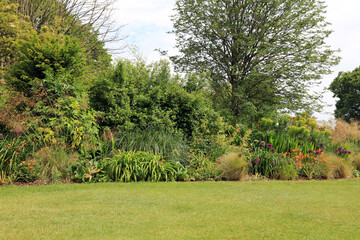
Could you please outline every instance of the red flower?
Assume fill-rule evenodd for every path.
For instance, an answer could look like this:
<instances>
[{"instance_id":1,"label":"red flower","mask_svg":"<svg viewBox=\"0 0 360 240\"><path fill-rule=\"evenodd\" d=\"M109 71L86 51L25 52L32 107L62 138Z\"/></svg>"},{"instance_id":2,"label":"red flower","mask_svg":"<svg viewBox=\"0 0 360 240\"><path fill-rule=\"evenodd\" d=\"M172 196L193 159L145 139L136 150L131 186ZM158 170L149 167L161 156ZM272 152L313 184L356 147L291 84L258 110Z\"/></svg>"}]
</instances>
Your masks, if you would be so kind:
<instances>
[{"instance_id":1,"label":"red flower","mask_svg":"<svg viewBox=\"0 0 360 240\"><path fill-rule=\"evenodd\" d=\"M294 121L297 121L297 119L294 119Z\"/></svg>"},{"instance_id":2,"label":"red flower","mask_svg":"<svg viewBox=\"0 0 360 240\"><path fill-rule=\"evenodd\" d=\"M256 126L259 126L259 124L256 124Z\"/></svg>"}]
</instances>

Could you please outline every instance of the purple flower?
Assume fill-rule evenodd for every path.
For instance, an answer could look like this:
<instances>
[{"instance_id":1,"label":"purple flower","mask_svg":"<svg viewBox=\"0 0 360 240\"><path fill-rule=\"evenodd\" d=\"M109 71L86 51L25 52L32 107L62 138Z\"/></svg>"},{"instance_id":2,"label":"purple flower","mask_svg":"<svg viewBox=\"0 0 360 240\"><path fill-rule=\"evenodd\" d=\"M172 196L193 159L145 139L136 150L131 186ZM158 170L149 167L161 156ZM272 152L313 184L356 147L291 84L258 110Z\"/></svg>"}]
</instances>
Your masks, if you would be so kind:
<instances>
[{"instance_id":1,"label":"purple flower","mask_svg":"<svg viewBox=\"0 0 360 240\"><path fill-rule=\"evenodd\" d=\"M351 154L351 151L348 151L348 154Z\"/></svg>"},{"instance_id":2,"label":"purple flower","mask_svg":"<svg viewBox=\"0 0 360 240\"><path fill-rule=\"evenodd\" d=\"M276 152L275 148L272 148L269 150L273 153L275 153Z\"/></svg>"},{"instance_id":3,"label":"purple flower","mask_svg":"<svg viewBox=\"0 0 360 240\"><path fill-rule=\"evenodd\" d=\"M334 152L337 153L340 151L337 149L335 149Z\"/></svg>"},{"instance_id":4,"label":"purple flower","mask_svg":"<svg viewBox=\"0 0 360 240\"><path fill-rule=\"evenodd\" d=\"M343 149L341 146L338 148L339 151Z\"/></svg>"},{"instance_id":5,"label":"purple flower","mask_svg":"<svg viewBox=\"0 0 360 240\"><path fill-rule=\"evenodd\" d=\"M239 152L238 157L241 158L242 156L241 152L240 154Z\"/></svg>"},{"instance_id":6,"label":"purple flower","mask_svg":"<svg viewBox=\"0 0 360 240\"><path fill-rule=\"evenodd\" d=\"M319 146L321 148L325 147L323 146L325 145L321 143Z\"/></svg>"},{"instance_id":7,"label":"purple flower","mask_svg":"<svg viewBox=\"0 0 360 240\"><path fill-rule=\"evenodd\" d=\"M267 144L268 149L269 148L272 148L272 144Z\"/></svg>"},{"instance_id":8,"label":"purple flower","mask_svg":"<svg viewBox=\"0 0 360 240\"><path fill-rule=\"evenodd\" d=\"M14 135L15 136L20 136L22 133L22 131L20 130L15 130Z\"/></svg>"},{"instance_id":9,"label":"purple flower","mask_svg":"<svg viewBox=\"0 0 360 240\"><path fill-rule=\"evenodd\" d=\"M255 164L257 164L261 161L259 160L261 159L257 158L256 157Z\"/></svg>"},{"instance_id":10,"label":"purple flower","mask_svg":"<svg viewBox=\"0 0 360 240\"><path fill-rule=\"evenodd\" d=\"M345 149L340 152L343 154L347 154L349 152Z\"/></svg>"},{"instance_id":11,"label":"purple flower","mask_svg":"<svg viewBox=\"0 0 360 240\"><path fill-rule=\"evenodd\" d=\"M316 156L317 155L320 155L320 151L315 151Z\"/></svg>"},{"instance_id":12,"label":"purple flower","mask_svg":"<svg viewBox=\"0 0 360 240\"><path fill-rule=\"evenodd\" d=\"M308 153L311 153L309 154L313 153L313 150L309 150Z\"/></svg>"},{"instance_id":13,"label":"purple flower","mask_svg":"<svg viewBox=\"0 0 360 240\"><path fill-rule=\"evenodd\" d=\"M263 141L261 141L260 143L260 147L261 145L262 147L266 145L267 144Z\"/></svg>"}]
</instances>

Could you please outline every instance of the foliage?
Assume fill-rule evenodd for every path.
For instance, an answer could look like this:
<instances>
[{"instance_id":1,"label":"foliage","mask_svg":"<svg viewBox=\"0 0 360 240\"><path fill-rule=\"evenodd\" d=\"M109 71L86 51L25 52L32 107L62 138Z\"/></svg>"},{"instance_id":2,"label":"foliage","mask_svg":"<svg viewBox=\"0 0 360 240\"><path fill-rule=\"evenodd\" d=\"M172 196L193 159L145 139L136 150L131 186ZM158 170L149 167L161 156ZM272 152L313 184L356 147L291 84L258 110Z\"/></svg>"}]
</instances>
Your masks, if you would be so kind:
<instances>
[{"instance_id":1,"label":"foliage","mask_svg":"<svg viewBox=\"0 0 360 240\"><path fill-rule=\"evenodd\" d=\"M51 104L55 99L69 95L74 96L78 90L79 78L83 73L84 53L77 39L61 34L56 33L52 28L43 28L39 34L32 34L28 40L17 39L16 46L18 53L17 61L11 65L5 77L6 83L12 87L17 91L23 93L28 97L35 97L37 101L42 101L47 105Z\"/></svg>"},{"instance_id":2,"label":"foliage","mask_svg":"<svg viewBox=\"0 0 360 240\"><path fill-rule=\"evenodd\" d=\"M340 146L337 144L332 146L336 148L332 150L335 154L336 155L344 159L348 159L350 154L352 153L351 151L342 146Z\"/></svg>"},{"instance_id":3,"label":"foliage","mask_svg":"<svg viewBox=\"0 0 360 240\"><path fill-rule=\"evenodd\" d=\"M121 131L116 134L114 138L116 148L126 151L140 151L149 152L154 154L163 156L165 160L169 161L185 163L189 147L186 143L181 133L173 133L166 130L158 129L153 127L149 127L143 130L136 128L131 131L129 130Z\"/></svg>"},{"instance_id":4,"label":"foliage","mask_svg":"<svg viewBox=\"0 0 360 240\"><path fill-rule=\"evenodd\" d=\"M244 156L240 153L237 153L231 152L219 158L219 168L223 171L224 175L224 177L228 180L241 180L245 178L247 176L248 172L248 164Z\"/></svg>"},{"instance_id":5,"label":"foliage","mask_svg":"<svg viewBox=\"0 0 360 240\"><path fill-rule=\"evenodd\" d=\"M34 134L39 140L45 144L54 144L64 142L69 145L73 149L81 147L84 141L94 135L98 135L98 127L95 121L95 112L91 109L87 109L86 105L84 106L82 101L71 97L65 99L59 98L53 109L48 106L44 106L41 101L37 105L35 112L40 116L40 120L33 122Z\"/></svg>"},{"instance_id":6,"label":"foliage","mask_svg":"<svg viewBox=\"0 0 360 240\"><path fill-rule=\"evenodd\" d=\"M187 171L189 175L189 180L196 181L203 181L220 180L221 178L222 172L219 168L217 162L213 162L209 156L205 153L201 151L198 151L195 153L190 150L189 161L188 165L186 166L188 170Z\"/></svg>"},{"instance_id":7,"label":"foliage","mask_svg":"<svg viewBox=\"0 0 360 240\"><path fill-rule=\"evenodd\" d=\"M179 165L171 162L165 162L160 155L156 155L140 151L136 152L132 151L127 152L125 151L121 151L110 159L106 165L106 172L110 179L114 181L125 182L152 181L173 181L177 179L177 169Z\"/></svg>"},{"instance_id":8,"label":"foliage","mask_svg":"<svg viewBox=\"0 0 360 240\"><path fill-rule=\"evenodd\" d=\"M35 30L39 32L44 27L49 27L56 28L57 33L65 34L69 36L74 37L80 40L83 47L86 48L87 56L95 62L105 60L104 55L107 55L107 49L104 48L105 43L110 42L114 43L124 39L119 35L122 26L115 23L114 19L111 15L114 9L113 4L114 2L110 0L104 0L100 1L94 0L79 0L75 1L61 0L8 0L19 5L18 12L23 15L33 28Z\"/></svg>"},{"instance_id":9,"label":"foliage","mask_svg":"<svg viewBox=\"0 0 360 240\"><path fill-rule=\"evenodd\" d=\"M323 148L331 143L331 131L326 129L326 127L319 127L315 119L311 118L305 113L302 114L292 117L288 115L280 115L275 120L263 118L254 126L252 135L250 137L255 144L259 144L259 141L263 141L271 144L275 148L277 152L282 153L290 152L291 149L295 149L302 148L304 155L310 151L314 151L321 147Z\"/></svg>"},{"instance_id":10,"label":"foliage","mask_svg":"<svg viewBox=\"0 0 360 240\"><path fill-rule=\"evenodd\" d=\"M76 163L78 156L74 153L69 153L64 149L58 146L54 147L50 147L42 148L34 154L33 162L37 162L38 166L41 167L40 181L41 180L48 183L51 182L57 182L61 180L70 181L71 179L71 173L70 168L71 164Z\"/></svg>"},{"instance_id":11,"label":"foliage","mask_svg":"<svg viewBox=\"0 0 360 240\"><path fill-rule=\"evenodd\" d=\"M5 66L13 61L16 54L15 41L17 39L27 39L28 35L32 33L30 25L18 15L17 11L18 5L11 3L7 0L1 0L0 3L0 55L0 81L3 75L2 71Z\"/></svg>"},{"instance_id":12,"label":"foliage","mask_svg":"<svg viewBox=\"0 0 360 240\"><path fill-rule=\"evenodd\" d=\"M299 175L297 170L290 157L284 157L283 161L280 161L279 165L277 165L274 169L274 176L276 179L285 180L293 180L298 179Z\"/></svg>"},{"instance_id":13,"label":"foliage","mask_svg":"<svg viewBox=\"0 0 360 240\"><path fill-rule=\"evenodd\" d=\"M360 66L351 72L340 72L336 78L334 79L329 88L339 100L336 102L335 117L343 119L349 122L353 120L360 121Z\"/></svg>"},{"instance_id":14,"label":"foliage","mask_svg":"<svg viewBox=\"0 0 360 240\"><path fill-rule=\"evenodd\" d=\"M265 177L267 178L271 178L276 177L277 173L276 174L276 169L285 158L285 156L279 155L276 151L272 146L271 144L270 144L259 147L255 147L252 154L251 159L251 164L250 173L255 174L260 174Z\"/></svg>"},{"instance_id":15,"label":"foliage","mask_svg":"<svg viewBox=\"0 0 360 240\"><path fill-rule=\"evenodd\" d=\"M235 116L248 118L248 116L262 109L268 112L275 107L294 111L313 110L321 105L314 102L321 95L309 94L310 88L318 83L313 79L320 79L321 74L330 73L330 67L338 62L338 58L334 56L334 52L325 45L325 40L331 32L327 28L328 24L324 18L325 7L323 2L315 0L301 0L289 1L285 0L271 1L223 1L207 0L203 1L191 0L178 0L175 7L176 13L173 17L174 30L180 55L171 57L177 68L185 72L197 72L210 71L212 79L211 85L216 94L223 99L221 107L231 109Z\"/></svg>"},{"instance_id":16,"label":"foliage","mask_svg":"<svg viewBox=\"0 0 360 240\"><path fill-rule=\"evenodd\" d=\"M0 182L3 183L8 182L12 182L18 180L19 168L20 163L25 160L26 156L29 152L25 150L27 144L25 140L19 137L4 136L0 132Z\"/></svg>"},{"instance_id":17,"label":"foliage","mask_svg":"<svg viewBox=\"0 0 360 240\"><path fill-rule=\"evenodd\" d=\"M210 101L200 93L192 92L194 93L187 92L176 78L171 77L169 63L165 61L160 61L151 65L146 65L142 59L136 61L124 60L120 60L114 70L111 76L100 80L90 89L90 104L95 110L103 112L102 122L101 126L107 126L121 130L132 130L136 128L143 130L149 127L164 129L170 132L175 130L179 130L187 136L192 136L193 133L199 131L203 122L207 122L208 129L212 130L216 126L218 115L211 107Z\"/></svg>"}]
</instances>

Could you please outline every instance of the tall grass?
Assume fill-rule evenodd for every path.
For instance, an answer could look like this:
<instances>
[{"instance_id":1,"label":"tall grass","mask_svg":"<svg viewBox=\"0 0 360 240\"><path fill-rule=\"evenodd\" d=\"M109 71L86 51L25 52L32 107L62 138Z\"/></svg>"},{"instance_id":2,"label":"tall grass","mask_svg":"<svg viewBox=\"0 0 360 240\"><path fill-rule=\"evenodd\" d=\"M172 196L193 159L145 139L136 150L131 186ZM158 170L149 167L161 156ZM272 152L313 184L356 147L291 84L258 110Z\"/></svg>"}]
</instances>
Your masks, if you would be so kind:
<instances>
[{"instance_id":1,"label":"tall grass","mask_svg":"<svg viewBox=\"0 0 360 240\"><path fill-rule=\"evenodd\" d=\"M331 130L332 130L332 135L333 141L334 143L349 142L354 143L359 145L360 143L360 122L358 121L353 121L350 123L340 119L337 119L335 125Z\"/></svg>"},{"instance_id":2,"label":"tall grass","mask_svg":"<svg viewBox=\"0 0 360 240\"><path fill-rule=\"evenodd\" d=\"M45 182L56 182L62 180L71 181L71 176L70 165L77 163L78 158L77 154L68 152L65 148L52 146L53 147L49 147L43 148L35 154L35 157L34 157L40 166L41 171L40 176L41 180Z\"/></svg>"},{"instance_id":3,"label":"tall grass","mask_svg":"<svg viewBox=\"0 0 360 240\"><path fill-rule=\"evenodd\" d=\"M149 152L157 155L161 155L167 160L184 163L187 158L189 147L186 143L182 135L178 133L171 133L163 130L150 127L144 130L136 129L132 131L127 131L118 133L115 137L115 148L120 149L124 151L138 151Z\"/></svg>"}]
</instances>

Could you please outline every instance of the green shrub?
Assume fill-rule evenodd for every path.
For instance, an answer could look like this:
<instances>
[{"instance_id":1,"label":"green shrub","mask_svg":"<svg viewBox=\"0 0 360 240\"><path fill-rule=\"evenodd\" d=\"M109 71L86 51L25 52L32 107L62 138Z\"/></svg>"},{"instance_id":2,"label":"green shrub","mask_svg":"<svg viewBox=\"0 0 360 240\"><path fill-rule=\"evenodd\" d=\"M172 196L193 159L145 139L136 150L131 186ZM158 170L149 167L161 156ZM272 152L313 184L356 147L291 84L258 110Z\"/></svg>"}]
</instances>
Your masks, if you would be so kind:
<instances>
[{"instance_id":1,"label":"green shrub","mask_svg":"<svg viewBox=\"0 0 360 240\"><path fill-rule=\"evenodd\" d=\"M41 118L33 122L33 131L35 136L38 140L46 145L64 142L70 146L73 149L81 147L84 141L91 138L91 136L98 134L98 126L95 120L96 113L91 109L87 109L84 100L79 100L73 97L69 97L65 99L61 98L57 100L54 108L50 108L49 106L45 106L40 102L35 110L36 113L41 116Z\"/></svg>"},{"instance_id":2,"label":"green shrub","mask_svg":"<svg viewBox=\"0 0 360 240\"><path fill-rule=\"evenodd\" d=\"M38 101L41 100L47 105L51 104L55 99L69 95L73 95L80 78L83 73L83 69L85 56L80 43L77 39L61 34L50 28L42 28L39 34L34 32L27 40L17 40L16 45L18 53L18 58L16 62L12 64L9 70L5 76L6 83L13 87L16 91L24 93L28 97L35 97Z\"/></svg>"},{"instance_id":3,"label":"green shrub","mask_svg":"<svg viewBox=\"0 0 360 240\"><path fill-rule=\"evenodd\" d=\"M120 60L110 76L105 77L94 84L90 91L90 101L91 105L95 110L103 112L101 125L106 126L124 131L130 131L136 128L144 130L150 127L164 130L171 132L178 130L185 134L185 136L190 137L195 133L200 132L202 124L207 121L207 129L213 131L217 124L218 114L213 110L211 101L201 92L190 92L186 91L179 77L171 77L169 63L164 61L158 62L152 65L146 65L144 61L140 60L135 62L128 60Z\"/></svg>"},{"instance_id":4,"label":"green shrub","mask_svg":"<svg viewBox=\"0 0 360 240\"><path fill-rule=\"evenodd\" d=\"M245 158L242 154L238 153L231 152L219 158L219 168L223 171L224 177L228 180L241 180L245 178L248 174L248 164Z\"/></svg>"},{"instance_id":5,"label":"green shrub","mask_svg":"<svg viewBox=\"0 0 360 240\"><path fill-rule=\"evenodd\" d=\"M137 152L131 151L127 152L125 151L121 151L112 157L106 164L106 172L109 178L114 181L125 182L150 181L173 181L177 179L178 167L175 163L169 162L165 162L160 155L156 155L149 153L139 151Z\"/></svg>"}]
</instances>

